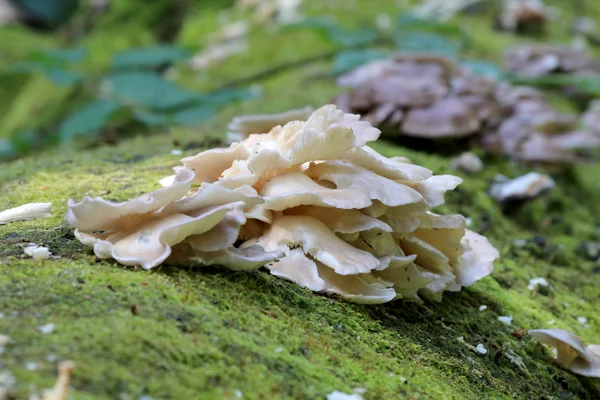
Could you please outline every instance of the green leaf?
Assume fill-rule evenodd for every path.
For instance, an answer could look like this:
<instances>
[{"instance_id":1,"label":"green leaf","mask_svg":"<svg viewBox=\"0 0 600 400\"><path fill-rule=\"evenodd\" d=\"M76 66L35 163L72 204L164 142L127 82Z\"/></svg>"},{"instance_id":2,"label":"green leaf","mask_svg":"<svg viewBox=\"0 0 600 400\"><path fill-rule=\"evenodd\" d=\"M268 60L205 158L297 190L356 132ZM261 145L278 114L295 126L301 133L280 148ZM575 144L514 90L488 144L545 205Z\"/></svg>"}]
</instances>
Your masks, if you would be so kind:
<instances>
[{"instance_id":1,"label":"green leaf","mask_svg":"<svg viewBox=\"0 0 600 400\"><path fill-rule=\"evenodd\" d=\"M361 45L366 44L374 40L378 35L376 30L367 28L355 30L356 31L335 28L330 30L330 39L335 43L345 47L357 46Z\"/></svg>"},{"instance_id":2,"label":"green leaf","mask_svg":"<svg viewBox=\"0 0 600 400\"><path fill-rule=\"evenodd\" d=\"M45 57L51 59L68 63L75 63L83 61L87 57L88 53L87 49L83 48L68 48L64 49L53 49L47 50L39 54Z\"/></svg>"},{"instance_id":3,"label":"green leaf","mask_svg":"<svg viewBox=\"0 0 600 400\"><path fill-rule=\"evenodd\" d=\"M475 75L487 77L496 80L503 80L505 76L504 70L499 66L493 63L487 61L479 60L466 60L461 63L462 66L470 71Z\"/></svg>"},{"instance_id":4,"label":"green leaf","mask_svg":"<svg viewBox=\"0 0 600 400\"><path fill-rule=\"evenodd\" d=\"M169 116L161 113L152 111L144 110L134 110L133 114L136 119L140 122L149 127L153 127L164 126L169 124L170 120Z\"/></svg>"},{"instance_id":5,"label":"green leaf","mask_svg":"<svg viewBox=\"0 0 600 400\"><path fill-rule=\"evenodd\" d=\"M0 159L13 157L17 154L17 150L12 142L9 138L0 138Z\"/></svg>"},{"instance_id":6,"label":"green leaf","mask_svg":"<svg viewBox=\"0 0 600 400\"><path fill-rule=\"evenodd\" d=\"M80 82L85 76L83 73L64 69L60 67L53 67L45 66L30 62L19 62L21 63L16 63L8 70L13 73L19 74L42 73L46 75L48 79L58 86L69 86Z\"/></svg>"},{"instance_id":7,"label":"green leaf","mask_svg":"<svg viewBox=\"0 0 600 400\"><path fill-rule=\"evenodd\" d=\"M458 23L450 21L444 21L444 22L426 19L409 14L400 14L397 19L397 27L399 35L404 35L412 33L428 33L441 35L447 39L454 39L458 43L457 50L463 50L469 46L470 40L468 36Z\"/></svg>"},{"instance_id":8,"label":"green leaf","mask_svg":"<svg viewBox=\"0 0 600 400\"><path fill-rule=\"evenodd\" d=\"M370 61L389 57L390 53L389 51L373 49L365 49L363 50L349 50L338 53L333 62L332 70L332 74L337 75L353 69Z\"/></svg>"},{"instance_id":9,"label":"green leaf","mask_svg":"<svg viewBox=\"0 0 600 400\"><path fill-rule=\"evenodd\" d=\"M172 114L171 121L176 125L183 125L190 126L195 125L206 120L214 118L216 115L216 111L212 108L205 106L194 106L196 107L191 107Z\"/></svg>"},{"instance_id":10,"label":"green leaf","mask_svg":"<svg viewBox=\"0 0 600 400\"><path fill-rule=\"evenodd\" d=\"M457 45L447 39L443 36L429 33L410 32L408 33L402 33L396 36L396 42L399 49L406 52L432 53L450 57L455 57L459 54L459 49Z\"/></svg>"},{"instance_id":11,"label":"green leaf","mask_svg":"<svg viewBox=\"0 0 600 400\"><path fill-rule=\"evenodd\" d=\"M78 7L78 0L13 0L30 18L41 22L46 26L52 28L56 28L66 21L74 14Z\"/></svg>"},{"instance_id":12,"label":"green leaf","mask_svg":"<svg viewBox=\"0 0 600 400\"><path fill-rule=\"evenodd\" d=\"M452 22L442 22L424 18L409 14L402 14L397 17L397 28L401 31L405 32L418 31L432 32L439 33L443 33L447 35L460 36L464 34L460 26Z\"/></svg>"},{"instance_id":13,"label":"green leaf","mask_svg":"<svg viewBox=\"0 0 600 400\"><path fill-rule=\"evenodd\" d=\"M238 101L242 101L251 100L256 98L260 96L261 92L260 88L254 87L247 88L243 88L225 89L212 94L206 95L202 97L202 103L209 104L215 106L229 104Z\"/></svg>"},{"instance_id":14,"label":"green leaf","mask_svg":"<svg viewBox=\"0 0 600 400\"><path fill-rule=\"evenodd\" d=\"M310 29L319 33L326 39L335 44L345 47L355 46L368 43L377 37L378 33L375 29L367 28L362 28L355 30L349 30L342 27L333 19L329 17L308 17L298 22L286 25L281 29Z\"/></svg>"},{"instance_id":15,"label":"green leaf","mask_svg":"<svg viewBox=\"0 0 600 400\"><path fill-rule=\"evenodd\" d=\"M164 109L171 108L194 102L201 100L201 96L197 94L186 91L180 88L160 75L152 72L124 72L114 73L108 76L105 80L109 88L109 92L119 101L125 104L142 106L154 109Z\"/></svg>"},{"instance_id":16,"label":"green leaf","mask_svg":"<svg viewBox=\"0 0 600 400\"><path fill-rule=\"evenodd\" d=\"M98 100L90 102L72 114L62 123L59 129L59 136L60 142L67 142L77 135L83 135L93 133L101 129L109 120L114 113L122 107L119 104L105 100Z\"/></svg>"},{"instance_id":17,"label":"green leaf","mask_svg":"<svg viewBox=\"0 0 600 400\"><path fill-rule=\"evenodd\" d=\"M312 30L328 35L332 28L337 28L338 26L336 22L333 18L329 17L307 17L300 20L300 21L284 25L281 29L283 30L300 29L308 29Z\"/></svg>"},{"instance_id":18,"label":"green leaf","mask_svg":"<svg viewBox=\"0 0 600 400\"><path fill-rule=\"evenodd\" d=\"M217 114L214 108L202 105L194 106L176 112L166 113L158 111L140 110L134 110L134 117L139 121L149 127L155 127L173 125L179 125L190 126L195 125L206 120L214 118Z\"/></svg>"},{"instance_id":19,"label":"green leaf","mask_svg":"<svg viewBox=\"0 0 600 400\"><path fill-rule=\"evenodd\" d=\"M46 70L45 72L49 79L54 83L59 86L68 86L73 85L79 82L84 78L84 74L79 72L69 71L55 68Z\"/></svg>"},{"instance_id":20,"label":"green leaf","mask_svg":"<svg viewBox=\"0 0 600 400\"><path fill-rule=\"evenodd\" d=\"M121 68L134 67L141 68L154 68L173 63L188 58L189 54L185 49L175 46L161 45L149 47L132 49L118 53L114 56L112 63L113 68Z\"/></svg>"}]
</instances>

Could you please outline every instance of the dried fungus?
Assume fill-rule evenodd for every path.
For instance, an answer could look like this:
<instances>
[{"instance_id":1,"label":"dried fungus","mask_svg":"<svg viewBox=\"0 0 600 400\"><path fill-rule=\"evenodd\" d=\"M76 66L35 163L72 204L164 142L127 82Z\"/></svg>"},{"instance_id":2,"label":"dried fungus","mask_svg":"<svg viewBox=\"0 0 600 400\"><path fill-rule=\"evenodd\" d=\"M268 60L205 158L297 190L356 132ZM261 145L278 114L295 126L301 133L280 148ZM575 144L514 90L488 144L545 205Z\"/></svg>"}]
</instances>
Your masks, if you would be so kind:
<instances>
[{"instance_id":1,"label":"dried fungus","mask_svg":"<svg viewBox=\"0 0 600 400\"><path fill-rule=\"evenodd\" d=\"M85 198L79 202L70 201L66 220L76 228L76 238L93 248L99 258L112 258L125 265L139 265L148 269L165 262L178 263L220 264L233 269L246 269L264 266L274 275L287 279L316 292L335 294L351 301L370 304L386 302L398 298L418 300L423 296L439 300L444 291L457 291L490 274L499 252L484 237L466 229L465 218L460 215L438 215L430 210L444 202L444 193L455 188L462 180L450 175L436 176L429 170L397 158L386 158L366 145L378 138L380 131L355 115L346 114L331 104L316 110L304 121L292 121L249 136L225 149L213 149L183 159L169 185L146 195L121 203L112 203L99 198Z\"/></svg>"}]
</instances>

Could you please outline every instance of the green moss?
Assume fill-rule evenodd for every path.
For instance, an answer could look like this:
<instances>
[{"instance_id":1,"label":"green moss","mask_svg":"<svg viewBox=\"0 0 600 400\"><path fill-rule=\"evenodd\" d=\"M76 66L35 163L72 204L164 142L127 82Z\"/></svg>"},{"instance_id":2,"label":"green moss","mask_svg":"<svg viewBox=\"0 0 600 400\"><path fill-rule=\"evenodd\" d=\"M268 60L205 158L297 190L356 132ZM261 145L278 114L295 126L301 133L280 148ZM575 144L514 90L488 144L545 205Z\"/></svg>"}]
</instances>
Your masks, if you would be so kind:
<instances>
[{"instance_id":1,"label":"green moss","mask_svg":"<svg viewBox=\"0 0 600 400\"><path fill-rule=\"evenodd\" d=\"M63 220L67 199L91 195L121 201L154 189L180 157L169 154L171 148L186 148L184 155L192 155L222 138L228 119L237 114L278 111L310 104L316 107L329 101L338 90L330 80L318 79L329 66L323 61L268 77L262 82L265 95L256 100L227 107L218 118L194 129L178 128L152 135L129 138L116 145L82 149L53 149L0 167L0 210L33 201L53 201L54 209L52 218L0 226L0 332L12 338L0 362L0 371L10 370L18 382L10 393L16 399L26 399L33 388L51 387L55 378L56 360L73 359L77 364L72 382L74 399L138 398L144 394L157 399L235 399L239 389L247 399L323 398L330 391L365 387L365 399L426 398L462 399L495 398L593 399L600 397L600 382L567 373L551 364L551 353L526 336L521 340L511 334L523 328L556 327L571 329L589 343L600 343L600 321L594 308L600 299L600 270L579 249L584 241L600 241L594 199L600 191L593 174L598 165L558 173L557 189L507 213L486 194L490 180L499 173L514 177L530 169L503 159L485 158L486 169L476 175L462 175L465 181L438 211L470 216L475 230L485 233L501 252L494 275L461 292L445 294L442 303L415 304L401 301L379 306L361 306L317 295L263 271L233 272L216 268L158 268L147 273L106 261L97 262L91 251L77 242ZM234 57L222 67L198 78L182 71L182 80L191 87L211 88L271 66L330 50L330 46L312 32L277 33L259 29L251 35L250 52ZM475 40L474 53L497 59L501 47L518 39L511 35L490 34L488 19L469 17ZM424 153L381 141L373 146L387 156L403 155L439 174L449 173L450 157ZM216 6L187 15L178 40L192 48L194 37L212 30L200 25L215 20ZM106 32L120 23L118 17L85 40L92 46L96 68L103 69L110 55L102 49ZM349 25L372 21L382 10L359 1L360 12L337 10L335 15ZM29 241L45 245L62 258L38 262L25 258L21 250ZM136 40L128 27L114 27L127 33L114 49L151 40L151 30L143 30ZM555 290L539 294L527 290L528 279L545 276ZM489 352L482 356L457 339L462 336L469 346L483 345ZM54 322L56 330L44 336L36 327ZM502 325L497 316L514 316L512 326ZM589 329L577 322L579 316L588 318ZM123 15L129 15L128 6L118 2ZM152 12L140 27L153 24ZM316 2L309 2L310 12L317 13ZM26 369L27 363L36 363L37 370ZM386 8L392 14L396 9L392 2Z\"/></svg>"}]
</instances>

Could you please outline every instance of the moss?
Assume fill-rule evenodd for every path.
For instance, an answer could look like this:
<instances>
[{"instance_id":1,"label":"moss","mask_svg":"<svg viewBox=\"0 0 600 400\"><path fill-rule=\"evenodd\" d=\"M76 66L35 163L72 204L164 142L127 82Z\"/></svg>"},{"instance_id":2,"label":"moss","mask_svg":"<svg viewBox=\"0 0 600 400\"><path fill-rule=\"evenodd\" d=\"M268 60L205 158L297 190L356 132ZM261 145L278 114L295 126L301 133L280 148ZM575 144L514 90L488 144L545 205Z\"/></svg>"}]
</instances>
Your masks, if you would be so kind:
<instances>
[{"instance_id":1,"label":"moss","mask_svg":"<svg viewBox=\"0 0 600 400\"><path fill-rule=\"evenodd\" d=\"M530 169L503 159L485 158L486 167L479 175L462 175L465 181L438 210L445 213L461 213L473 219L473 229L486 234L502 253L494 275L459 293L447 293L441 303L415 304L401 301L379 306L360 306L321 296L269 275L266 271L234 272L212 267L180 269L161 267L148 273L97 259L77 242L63 220L67 199L91 195L121 201L158 187L155 181L168 174L180 157L169 154L171 148L185 148L184 156L194 154L222 137L227 121L235 114L278 111L307 104L318 106L328 101L338 90L330 80L318 79L329 66L319 62L263 79L264 95L257 100L227 107L217 119L195 128L174 128L166 132L126 139L115 145L83 149L53 149L3 165L0 169L0 209L35 201L53 201L54 209L52 218L0 226L0 332L12 338L0 362L0 371L10 370L18 382L11 392L12 398L26 399L32 389L52 386L57 360L72 359L78 363L73 377L74 399L139 398L144 395L162 399L235 399L239 389L247 399L287 399L322 398L331 391L365 387L367 399L422 398L540 398L600 399L600 383L559 370L551 364L551 353L527 337L520 339L512 333L524 329L550 326L571 329L589 343L600 343L600 322L593 307L600 299L600 269L579 250L583 242L600 241L594 199L600 191L593 174L598 165L558 173L556 190L511 210L504 210L486 195L490 180L498 173L516 177ZM234 57L222 67L198 78L182 69L181 80L191 87L212 88L278 63L288 62L333 49L313 32L277 33L259 29L251 35L251 52ZM123 32L115 48L151 40L151 30L143 30L137 38L115 18L85 40L91 45L96 70L102 70L111 53L102 48L106 34L113 28ZM517 37L490 33L487 19L471 17L475 53L496 59L502 46L516 42ZM373 146L386 155L403 155L439 173L449 173L450 156L430 154L381 141ZM212 4L205 12L187 14L178 41L193 48L194 38L211 30L202 25L214 20L218 8ZM360 13L338 9L336 16L349 25L373 21L381 10L359 1ZM30 242L46 245L61 258L35 262L22 255L22 246ZM529 279L545 276L555 290L539 294L526 289ZM51 322L57 327L53 333L44 335L36 327ZM489 352L482 356L471 349L481 342ZM117 9L128 15L132 2L121 2ZM512 327L497 321L502 316L513 315ZM577 322L579 316L588 318L589 329ZM309 2L310 11L317 14L317 2ZM152 25L152 12L141 26ZM36 363L36 370L26 368L27 363ZM391 1L386 11L396 12Z\"/></svg>"}]
</instances>

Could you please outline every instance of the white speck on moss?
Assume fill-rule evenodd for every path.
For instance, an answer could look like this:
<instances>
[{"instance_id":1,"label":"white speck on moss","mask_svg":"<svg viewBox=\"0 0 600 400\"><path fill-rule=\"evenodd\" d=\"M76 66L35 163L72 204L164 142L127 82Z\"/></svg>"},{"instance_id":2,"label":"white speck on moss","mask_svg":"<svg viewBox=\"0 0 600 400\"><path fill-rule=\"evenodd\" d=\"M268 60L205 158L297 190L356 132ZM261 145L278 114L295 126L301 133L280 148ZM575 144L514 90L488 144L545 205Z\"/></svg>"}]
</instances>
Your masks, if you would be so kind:
<instances>
[{"instance_id":1,"label":"white speck on moss","mask_svg":"<svg viewBox=\"0 0 600 400\"><path fill-rule=\"evenodd\" d=\"M274 352L279 353L283 352L284 349L281 347L279 347L274 350L276 351Z\"/></svg>"},{"instance_id":2,"label":"white speck on moss","mask_svg":"<svg viewBox=\"0 0 600 400\"><path fill-rule=\"evenodd\" d=\"M487 309L487 305L482 305L479 307L479 311L481 312L486 310Z\"/></svg>"},{"instance_id":3,"label":"white speck on moss","mask_svg":"<svg viewBox=\"0 0 600 400\"><path fill-rule=\"evenodd\" d=\"M487 354L488 350L482 345L484 344L479 343L476 347L475 349L478 353L483 354Z\"/></svg>"},{"instance_id":4,"label":"white speck on moss","mask_svg":"<svg viewBox=\"0 0 600 400\"><path fill-rule=\"evenodd\" d=\"M508 326L511 326L513 318L512 316L500 316L499 315L498 320Z\"/></svg>"},{"instance_id":5,"label":"white speck on moss","mask_svg":"<svg viewBox=\"0 0 600 400\"><path fill-rule=\"evenodd\" d=\"M49 323L38 327L38 330L43 334L49 334L53 333L55 329L55 325L53 323Z\"/></svg>"},{"instance_id":6,"label":"white speck on moss","mask_svg":"<svg viewBox=\"0 0 600 400\"><path fill-rule=\"evenodd\" d=\"M589 326L587 318L583 317L579 316L581 317L577 317L577 321L586 328L590 327Z\"/></svg>"},{"instance_id":7,"label":"white speck on moss","mask_svg":"<svg viewBox=\"0 0 600 400\"><path fill-rule=\"evenodd\" d=\"M184 152L180 149L173 149L172 151L171 149L171 154L177 156L184 154L182 153Z\"/></svg>"},{"instance_id":8,"label":"white speck on moss","mask_svg":"<svg viewBox=\"0 0 600 400\"><path fill-rule=\"evenodd\" d=\"M518 247L524 247L526 245L527 241L523 239L515 239L513 242L514 245Z\"/></svg>"},{"instance_id":9,"label":"white speck on moss","mask_svg":"<svg viewBox=\"0 0 600 400\"><path fill-rule=\"evenodd\" d=\"M27 369L29 371L34 371L38 369L39 367L38 363L32 362L29 362L25 363L25 369Z\"/></svg>"},{"instance_id":10,"label":"white speck on moss","mask_svg":"<svg viewBox=\"0 0 600 400\"><path fill-rule=\"evenodd\" d=\"M509 360L511 362L518 366L521 370L526 371L527 369L521 357L517 355L510 349L508 349L504 354Z\"/></svg>"},{"instance_id":11,"label":"white speck on moss","mask_svg":"<svg viewBox=\"0 0 600 400\"><path fill-rule=\"evenodd\" d=\"M539 287L545 287L552 291L554 290L552 286L550 284L545 278L541 277L537 277L530 280L528 285L527 288L532 291L539 291Z\"/></svg>"},{"instance_id":12,"label":"white speck on moss","mask_svg":"<svg viewBox=\"0 0 600 400\"><path fill-rule=\"evenodd\" d=\"M45 260L50 258L51 254L51 253L47 247L43 247L35 244L29 246L24 249L24 253L28 255L34 259L35 260Z\"/></svg>"},{"instance_id":13,"label":"white speck on moss","mask_svg":"<svg viewBox=\"0 0 600 400\"><path fill-rule=\"evenodd\" d=\"M236 398L240 398L239 399L243 398L243 394L240 390L236 390L235 392Z\"/></svg>"},{"instance_id":14,"label":"white speck on moss","mask_svg":"<svg viewBox=\"0 0 600 400\"><path fill-rule=\"evenodd\" d=\"M343 392L338 391L334 391L326 395L326 399L329 400L363 400L363 396L357 393L347 394Z\"/></svg>"}]
</instances>

